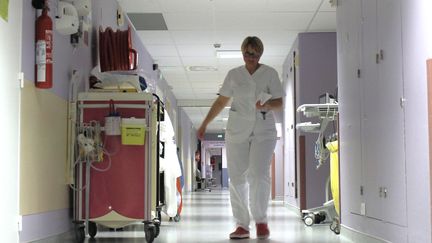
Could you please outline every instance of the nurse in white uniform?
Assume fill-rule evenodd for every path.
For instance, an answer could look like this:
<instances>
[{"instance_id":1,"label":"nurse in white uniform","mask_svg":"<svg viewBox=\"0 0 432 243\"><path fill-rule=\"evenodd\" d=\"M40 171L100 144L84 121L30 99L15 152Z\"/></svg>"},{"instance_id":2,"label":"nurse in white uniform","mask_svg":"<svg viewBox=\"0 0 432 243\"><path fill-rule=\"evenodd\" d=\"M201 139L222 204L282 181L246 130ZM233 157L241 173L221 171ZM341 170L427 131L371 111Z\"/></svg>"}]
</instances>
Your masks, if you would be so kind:
<instances>
[{"instance_id":1,"label":"nurse in white uniform","mask_svg":"<svg viewBox=\"0 0 432 243\"><path fill-rule=\"evenodd\" d=\"M226 130L226 140L228 172L230 179L230 195L232 210L237 226L236 230L230 234L230 239L240 239L249 238L249 225L252 217L256 224L257 238L266 239L270 234L267 223L267 211L270 194L270 167L271 159L276 143L276 131L273 111L282 109L283 90L276 70L258 62L264 50L262 42L258 37L251 36L244 39L241 48L245 65L233 69L229 71L219 92L219 96L213 104L197 133L199 138L203 138L207 126L233 98ZM249 212L250 206L251 217Z\"/></svg>"}]
</instances>

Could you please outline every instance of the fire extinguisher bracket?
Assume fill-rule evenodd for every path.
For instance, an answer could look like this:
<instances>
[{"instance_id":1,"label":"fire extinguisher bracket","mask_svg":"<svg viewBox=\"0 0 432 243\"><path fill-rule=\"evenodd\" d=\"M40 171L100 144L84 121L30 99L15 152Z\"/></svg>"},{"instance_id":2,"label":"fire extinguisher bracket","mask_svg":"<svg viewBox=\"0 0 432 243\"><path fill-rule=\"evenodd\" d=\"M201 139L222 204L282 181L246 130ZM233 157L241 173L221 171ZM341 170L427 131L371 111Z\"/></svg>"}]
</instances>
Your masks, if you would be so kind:
<instances>
[{"instance_id":1,"label":"fire extinguisher bracket","mask_svg":"<svg viewBox=\"0 0 432 243\"><path fill-rule=\"evenodd\" d=\"M32 0L32 6L36 9L43 9L45 6L45 0Z\"/></svg>"}]
</instances>

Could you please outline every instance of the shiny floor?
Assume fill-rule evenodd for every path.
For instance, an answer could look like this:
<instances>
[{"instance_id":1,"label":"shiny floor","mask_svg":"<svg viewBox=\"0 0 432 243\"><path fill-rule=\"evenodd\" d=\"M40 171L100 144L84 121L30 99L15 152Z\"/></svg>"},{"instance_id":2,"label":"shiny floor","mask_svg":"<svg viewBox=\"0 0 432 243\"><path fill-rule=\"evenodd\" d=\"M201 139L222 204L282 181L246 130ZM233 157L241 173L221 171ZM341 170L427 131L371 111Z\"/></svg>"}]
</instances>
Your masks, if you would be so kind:
<instances>
[{"instance_id":1,"label":"shiny floor","mask_svg":"<svg viewBox=\"0 0 432 243\"><path fill-rule=\"evenodd\" d=\"M214 243L231 242L264 242L283 243L287 242L322 243L338 243L353 242L340 235L336 235L329 229L329 225L315 225L311 227L306 227L300 217L290 210L283 206L281 202L271 202L269 209L269 226L271 233L270 239L264 240L260 240L256 239L256 233L254 227L251 227L251 238L246 240L229 240L228 236L235 226L232 217L229 200L229 194L227 190L213 190L210 192L194 192L183 197L183 208L179 222L169 221L164 215L160 229L160 233L158 237L154 239L154 242L169 243L190 243L194 242L199 243L216 242ZM122 231L107 231L100 228L94 240L86 238L85 242L114 242L118 243L129 242L145 242L145 236L142 224L125 227ZM37 241L41 243L62 242L75 242L71 233L45 240Z\"/></svg>"}]
</instances>

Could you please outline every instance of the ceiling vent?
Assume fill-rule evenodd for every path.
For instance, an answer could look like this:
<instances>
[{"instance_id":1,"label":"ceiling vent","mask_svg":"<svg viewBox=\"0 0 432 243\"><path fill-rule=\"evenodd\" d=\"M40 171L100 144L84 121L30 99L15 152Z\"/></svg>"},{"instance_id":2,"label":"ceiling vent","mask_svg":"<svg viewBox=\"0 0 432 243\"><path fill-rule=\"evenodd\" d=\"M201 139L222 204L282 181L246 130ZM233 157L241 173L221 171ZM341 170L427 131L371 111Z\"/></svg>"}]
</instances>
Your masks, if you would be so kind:
<instances>
[{"instance_id":1,"label":"ceiling vent","mask_svg":"<svg viewBox=\"0 0 432 243\"><path fill-rule=\"evenodd\" d=\"M137 31L141 31L160 30L168 30L166 23L163 17L162 13L128 13L128 16L130 20L134 26Z\"/></svg>"}]
</instances>

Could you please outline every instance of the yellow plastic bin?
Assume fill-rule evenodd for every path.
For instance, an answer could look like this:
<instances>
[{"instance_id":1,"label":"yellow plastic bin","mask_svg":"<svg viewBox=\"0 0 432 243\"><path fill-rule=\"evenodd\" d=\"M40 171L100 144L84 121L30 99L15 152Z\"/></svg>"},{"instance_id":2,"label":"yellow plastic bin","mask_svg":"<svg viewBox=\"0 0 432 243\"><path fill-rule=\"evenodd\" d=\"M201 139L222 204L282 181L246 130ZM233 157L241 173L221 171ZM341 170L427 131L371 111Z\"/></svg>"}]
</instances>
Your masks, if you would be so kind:
<instances>
[{"instance_id":1,"label":"yellow plastic bin","mask_svg":"<svg viewBox=\"0 0 432 243\"><path fill-rule=\"evenodd\" d=\"M335 208L338 215L340 215L339 201L339 170L338 149L338 142L337 140L335 141L326 143L326 147L330 152L330 178L331 190Z\"/></svg>"},{"instance_id":2,"label":"yellow plastic bin","mask_svg":"<svg viewBox=\"0 0 432 243\"><path fill-rule=\"evenodd\" d=\"M121 127L121 140L123 145L144 145L145 140L146 124L146 119L136 118L122 118Z\"/></svg>"}]
</instances>

